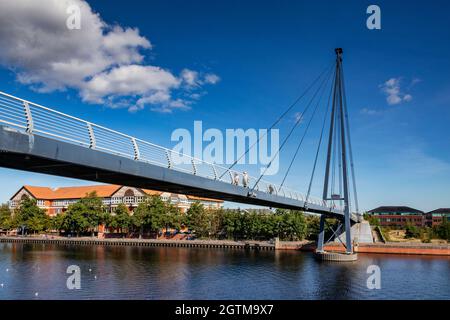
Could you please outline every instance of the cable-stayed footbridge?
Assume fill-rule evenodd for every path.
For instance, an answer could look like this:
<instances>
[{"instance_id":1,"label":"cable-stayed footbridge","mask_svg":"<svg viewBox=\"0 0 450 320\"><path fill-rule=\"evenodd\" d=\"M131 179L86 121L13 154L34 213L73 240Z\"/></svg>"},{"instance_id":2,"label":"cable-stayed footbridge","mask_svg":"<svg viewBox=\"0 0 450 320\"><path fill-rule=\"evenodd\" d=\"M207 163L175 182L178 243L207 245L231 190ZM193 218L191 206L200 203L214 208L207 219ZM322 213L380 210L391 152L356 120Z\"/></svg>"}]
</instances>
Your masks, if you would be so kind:
<instances>
[{"instance_id":1,"label":"cable-stayed footbridge","mask_svg":"<svg viewBox=\"0 0 450 320\"><path fill-rule=\"evenodd\" d=\"M0 91L0 166L8 168L102 182L219 199L241 203L306 211L322 215L318 249L322 250L325 218L334 217L344 222L344 230L350 230L351 224L359 221L355 181L342 67L342 49L336 49L336 63L322 72L300 97L275 121L271 128L278 124L305 96L307 92L317 87L302 113L302 118L297 120L280 146L280 152L296 128L303 122L307 128L300 141L282 182L275 184L264 179L264 173L257 177L248 176L244 186L234 178L246 175L234 169L238 159L230 167L207 162L123 133L80 119ZM305 194L289 188L284 184L306 135L328 85L330 89L325 113L308 190ZM319 154L327 123L329 127L325 176L323 194L320 199L310 195ZM352 213L350 203L350 191L353 187L356 212ZM348 253L353 252L349 231L345 247ZM310 122L304 121L303 117L308 111L312 112ZM254 146L249 146L243 156ZM353 179L352 185L349 178L350 172Z\"/></svg>"}]
</instances>

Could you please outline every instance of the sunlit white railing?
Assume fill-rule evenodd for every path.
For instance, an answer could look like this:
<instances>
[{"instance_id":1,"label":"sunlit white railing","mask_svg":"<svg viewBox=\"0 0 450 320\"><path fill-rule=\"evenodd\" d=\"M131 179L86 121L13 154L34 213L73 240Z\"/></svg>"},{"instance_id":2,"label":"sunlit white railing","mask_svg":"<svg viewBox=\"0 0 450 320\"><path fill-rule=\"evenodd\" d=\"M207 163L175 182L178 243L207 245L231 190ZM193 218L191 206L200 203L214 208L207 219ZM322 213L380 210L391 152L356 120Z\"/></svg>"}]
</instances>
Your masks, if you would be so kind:
<instances>
[{"instance_id":1,"label":"sunlit white railing","mask_svg":"<svg viewBox=\"0 0 450 320\"><path fill-rule=\"evenodd\" d=\"M199 176L232 184L234 176L238 174L241 185L243 173L189 156L119 132L60 112L4 93L0 91L0 124L18 129L27 133L46 137L79 145L100 151L124 157ZM264 180L260 180L255 190L280 196L326 207L331 207L328 203L319 198L311 197L306 198L303 194L284 186L281 187ZM257 179L250 176L248 186L252 188ZM331 205L337 209L341 208Z\"/></svg>"}]
</instances>

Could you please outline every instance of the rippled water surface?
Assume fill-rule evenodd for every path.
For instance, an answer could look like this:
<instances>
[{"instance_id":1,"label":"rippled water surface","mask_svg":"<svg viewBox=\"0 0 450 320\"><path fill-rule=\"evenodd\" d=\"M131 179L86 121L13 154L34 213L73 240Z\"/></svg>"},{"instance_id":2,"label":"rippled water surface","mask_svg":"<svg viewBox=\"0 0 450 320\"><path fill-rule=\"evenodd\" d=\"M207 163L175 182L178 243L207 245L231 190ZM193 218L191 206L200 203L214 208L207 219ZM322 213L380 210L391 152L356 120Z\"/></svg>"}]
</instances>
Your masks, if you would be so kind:
<instances>
[{"instance_id":1,"label":"rippled water surface","mask_svg":"<svg viewBox=\"0 0 450 320\"><path fill-rule=\"evenodd\" d=\"M316 261L311 254L294 251L247 251L228 249L156 248L24 244L14 244L0 243L0 299L450 299L450 257L431 257L384 255L360 255L359 261L351 263L328 263ZM67 290L66 281L69 276L65 271L69 265L78 265L81 270L81 290ZM366 283L369 276L367 269L369 265L379 265L381 272L381 290L368 290Z\"/></svg>"}]
</instances>

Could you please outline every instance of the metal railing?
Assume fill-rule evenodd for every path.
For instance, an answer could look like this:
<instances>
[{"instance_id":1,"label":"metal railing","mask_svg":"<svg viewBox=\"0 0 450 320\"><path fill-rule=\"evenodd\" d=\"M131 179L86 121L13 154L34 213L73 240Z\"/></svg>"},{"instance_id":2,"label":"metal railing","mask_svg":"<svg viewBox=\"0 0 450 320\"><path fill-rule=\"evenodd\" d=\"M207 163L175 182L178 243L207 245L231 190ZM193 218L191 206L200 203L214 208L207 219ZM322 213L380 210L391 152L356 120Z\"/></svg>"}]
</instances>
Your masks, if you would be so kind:
<instances>
[{"instance_id":1,"label":"metal railing","mask_svg":"<svg viewBox=\"0 0 450 320\"><path fill-rule=\"evenodd\" d=\"M30 134L42 136L83 146L92 149L160 166L210 179L233 184L233 178L237 173L242 181L243 173L189 156L119 132L60 112L13 96L0 91L0 124L8 126ZM311 196L307 199L300 193L284 186L278 186L265 180L260 180L255 190L302 201L313 204L341 209L322 200ZM258 179L250 176L248 185L252 187Z\"/></svg>"}]
</instances>

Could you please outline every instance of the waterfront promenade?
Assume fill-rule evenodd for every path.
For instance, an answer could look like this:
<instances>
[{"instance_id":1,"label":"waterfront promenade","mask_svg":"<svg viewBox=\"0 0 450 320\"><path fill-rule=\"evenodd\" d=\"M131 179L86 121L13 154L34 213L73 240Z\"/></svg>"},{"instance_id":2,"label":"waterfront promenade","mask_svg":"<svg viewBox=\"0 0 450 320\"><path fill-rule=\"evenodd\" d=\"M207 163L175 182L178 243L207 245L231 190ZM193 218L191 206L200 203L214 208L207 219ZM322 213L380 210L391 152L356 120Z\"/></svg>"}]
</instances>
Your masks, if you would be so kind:
<instances>
[{"instance_id":1,"label":"waterfront promenade","mask_svg":"<svg viewBox=\"0 0 450 320\"><path fill-rule=\"evenodd\" d=\"M117 246L165 247L206 248L238 249L261 250L285 250L314 251L316 248L316 243L308 240L300 241L258 241L248 240L244 241L222 240L189 240L149 239L100 239L88 237L73 238L57 237L36 237L0 237L0 243L23 243L38 244L43 243L69 245L94 245ZM403 243L399 243L387 242L389 243L360 244L355 246L355 252L362 253L397 254L424 255L435 255L450 256L450 244ZM324 248L328 251L344 252L345 250L342 245L331 243Z\"/></svg>"}]
</instances>

